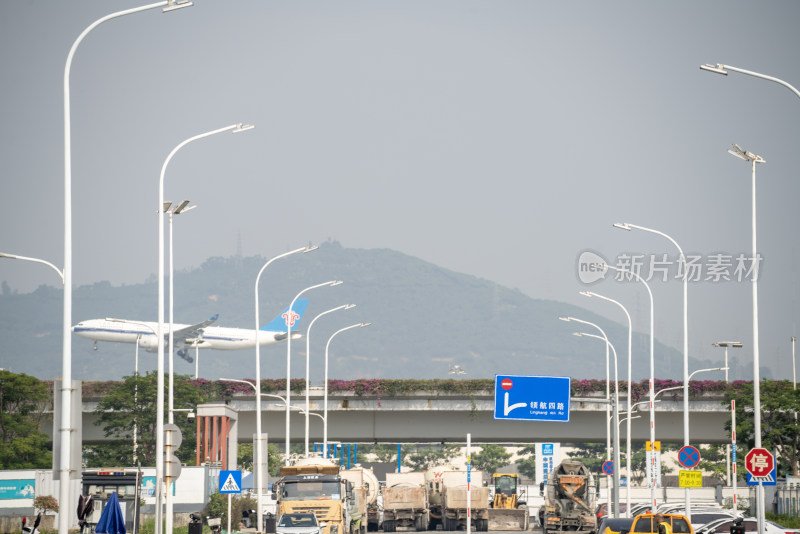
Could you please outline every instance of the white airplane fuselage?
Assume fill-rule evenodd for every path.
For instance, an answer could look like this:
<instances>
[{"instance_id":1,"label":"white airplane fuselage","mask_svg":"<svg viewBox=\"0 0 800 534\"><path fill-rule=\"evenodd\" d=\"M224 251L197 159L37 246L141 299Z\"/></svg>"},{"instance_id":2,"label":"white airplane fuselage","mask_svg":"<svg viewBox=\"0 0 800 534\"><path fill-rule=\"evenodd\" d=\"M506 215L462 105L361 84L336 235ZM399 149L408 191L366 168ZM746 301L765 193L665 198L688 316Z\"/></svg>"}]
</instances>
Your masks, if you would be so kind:
<instances>
[{"instance_id":1,"label":"white airplane fuselage","mask_svg":"<svg viewBox=\"0 0 800 534\"><path fill-rule=\"evenodd\" d=\"M136 343L147 351L156 352L158 348L156 332L158 327L157 322L120 322L103 319L93 319L80 322L72 328L75 335L96 341ZM174 340L175 348L194 347L222 350L237 350L254 348L257 336L260 347L286 340L286 332L281 332L235 328L207 326L203 330L202 335ZM176 332L193 326L185 324L172 324L172 331ZM164 322L163 329L166 344L170 330L170 324ZM297 332L293 332L293 340L302 336Z\"/></svg>"}]
</instances>

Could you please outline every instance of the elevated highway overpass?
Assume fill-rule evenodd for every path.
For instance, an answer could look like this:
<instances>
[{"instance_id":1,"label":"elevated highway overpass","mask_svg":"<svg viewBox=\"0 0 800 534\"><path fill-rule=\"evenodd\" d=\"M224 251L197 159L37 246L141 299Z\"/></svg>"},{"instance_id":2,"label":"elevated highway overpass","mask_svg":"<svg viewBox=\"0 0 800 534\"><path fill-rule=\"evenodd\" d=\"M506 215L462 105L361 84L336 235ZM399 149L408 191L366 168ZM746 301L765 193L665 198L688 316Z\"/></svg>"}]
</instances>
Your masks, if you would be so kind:
<instances>
[{"instance_id":1,"label":"elevated highway overpass","mask_svg":"<svg viewBox=\"0 0 800 534\"><path fill-rule=\"evenodd\" d=\"M603 442L606 438L606 407L602 404L572 400L569 423L513 421L497 421L493 419L494 396L492 391L473 394L459 394L418 391L396 396L358 395L354 393L337 393L328 395L328 441L369 443L430 442L463 442L469 431L473 442L520 443L548 441L559 442ZM730 416L730 408L719 395L690 398L690 439L693 444L728 443L730 439L724 427ZM659 397L655 411L656 440L683 443L683 405L681 392L676 395ZM236 412L239 441L249 441L255 432L255 396L238 394L219 403ZM285 407L280 400L262 396L262 431L268 434L270 443L285 442ZM106 441L101 427L94 425L97 399L84 399L82 426L83 442ZM643 404L632 422L632 441L649 441L649 408ZM303 443L305 436L305 415L293 410L291 417L291 442ZM320 386L311 389L311 411L322 415L324 392ZM323 425L320 417L310 416L310 442L322 441ZM291 400L294 407L305 407L305 395L293 395ZM620 409L625 410L626 400L620 396ZM621 423L621 437L625 432L625 424ZM186 413L177 413L176 417L185 418ZM604 400L605 396L598 395L595 399Z\"/></svg>"}]
</instances>

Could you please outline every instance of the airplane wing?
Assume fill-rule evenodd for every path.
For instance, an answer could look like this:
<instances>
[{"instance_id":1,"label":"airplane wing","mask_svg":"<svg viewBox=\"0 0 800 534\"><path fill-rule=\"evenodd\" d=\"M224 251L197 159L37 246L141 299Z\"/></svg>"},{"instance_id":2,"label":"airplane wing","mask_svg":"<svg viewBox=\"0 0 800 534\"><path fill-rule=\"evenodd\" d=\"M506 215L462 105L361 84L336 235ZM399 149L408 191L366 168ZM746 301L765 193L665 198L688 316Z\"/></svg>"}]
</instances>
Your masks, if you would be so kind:
<instances>
[{"instance_id":1,"label":"airplane wing","mask_svg":"<svg viewBox=\"0 0 800 534\"><path fill-rule=\"evenodd\" d=\"M188 339L201 337L204 329L213 323L219 318L219 314L215 314L215 315L200 323L179 329L173 332L173 338L175 343L185 343Z\"/></svg>"}]
</instances>

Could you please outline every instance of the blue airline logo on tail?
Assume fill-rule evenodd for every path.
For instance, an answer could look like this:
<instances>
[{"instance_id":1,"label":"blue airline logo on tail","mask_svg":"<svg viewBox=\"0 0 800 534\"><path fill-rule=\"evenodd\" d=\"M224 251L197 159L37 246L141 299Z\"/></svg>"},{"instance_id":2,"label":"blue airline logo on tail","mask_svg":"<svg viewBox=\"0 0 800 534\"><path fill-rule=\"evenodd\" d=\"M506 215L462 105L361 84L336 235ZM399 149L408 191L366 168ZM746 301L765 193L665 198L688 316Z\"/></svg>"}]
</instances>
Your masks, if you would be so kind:
<instances>
[{"instance_id":1,"label":"blue airline logo on tail","mask_svg":"<svg viewBox=\"0 0 800 534\"><path fill-rule=\"evenodd\" d=\"M291 314L290 313L289 306L279 315L266 325L260 328L260 330L278 332L286 332L299 323L307 307L309 300L307 299L297 299L292 307Z\"/></svg>"}]
</instances>

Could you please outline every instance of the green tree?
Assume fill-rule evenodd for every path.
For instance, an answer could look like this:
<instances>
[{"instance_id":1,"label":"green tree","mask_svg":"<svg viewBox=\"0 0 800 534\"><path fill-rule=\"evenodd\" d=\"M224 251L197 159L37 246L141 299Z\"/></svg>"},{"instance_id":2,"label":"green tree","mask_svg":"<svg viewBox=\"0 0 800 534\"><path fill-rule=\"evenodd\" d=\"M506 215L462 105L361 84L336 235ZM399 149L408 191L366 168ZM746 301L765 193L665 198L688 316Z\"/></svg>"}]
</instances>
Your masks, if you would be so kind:
<instances>
[{"instance_id":1,"label":"green tree","mask_svg":"<svg viewBox=\"0 0 800 534\"><path fill-rule=\"evenodd\" d=\"M536 467L535 458L535 447L529 446L520 450L518 454L519 458L516 464L518 472L523 476L531 480L535 480Z\"/></svg>"},{"instance_id":2,"label":"green tree","mask_svg":"<svg viewBox=\"0 0 800 534\"><path fill-rule=\"evenodd\" d=\"M486 444L481 446L481 452L472 455L471 459L473 468L477 470L484 471L489 476L493 473L497 472L499 468L508 465L511 454L506 451L505 447L495 444Z\"/></svg>"},{"instance_id":3,"label":"green tree","mask_svg":"<svg viewBox=\"0 0 800 534\"><path fill-rule=\"evenodd\" d=\"M571 445L577 450L568 452L566 456L579 460L592 472L597 474L602 472L602 466L607 458L607 449L605 443L583 443Z\"/></svg>"},{"instance_id":4,"label":"green tree","mask_svg":"<svg viewBox=\"0 0 800 534\"><path fill-rule=\"evenodd\" d=\"M795 416L800 410L800 390L794 390L792 381L773 381L763 380L760 384L761 407L760 412L762 446L771 451L776 448L778 452L778 472L791 471L793 476L800 476L800 424ZM744 459L746 451L755 446L753 409L754 401L753 382L733 382L727 391L725 405L730 406L730 400L736 400L736 417L737 457L737 472L744 472ZM730 431L730 419L725 427Z\"/></svg>"},{"instance_id":5,"label":"green tree","mask_svg":"<svg viewBox=\"0 0 800 534\"><path fill-rule=\"evenodd\" d=\"M362 452L365 454L374 454L378 462L392 462L396 461L397 451L397 447L387 444L380 444L362 446Z\"/></svg>"},{"instance_id":6,"label":"green tree","mask_svg":"<svg viewBox=\"0 0 800 534\"><path fill-rule=\"evenodd\" d=\"M58 513L59 509L58 500L54 497L50 495L41 495L34 498L34 508L39 511L46 515L50 511Z\"/></svg>"},{"instance_id":7,"label":"green tree","mask_svg":"<svg viewBox=\"0 0 800 534\"><path fill-rule=\"evenodd\" d=\"M424 471L432 467L446 464L460 452L460 447L448 444L443 444L437 447L419 447L413 452L404 456L403 460L403 464L415 471Z\"/></svg>"},{"instance_id":8,"label":"green tree","mask_svg":"<svg viewBox=\"0 0 800 534\"><path fill-rule=\"evenodd\" d=\"M105 436L119 441L115 443L94 445L86 449L87 464L95 466L102 461L114 460L115 465L134 465L132 441L134 428L137 428L137 453L139 465L155 465L156 448L157 408L157 372L150 372L145 375L126 376L118 383L100 400L94 413L98 418L95 424L102 427ZM189 376L175 375L173 381L173 404L176 409L194 408L207 400L200 389L194 386ZM195 457L196 433L196 425L187 421L184 412L176 412L175 423L180 429L183 437L182 443L175 456L185 461ZM168 395L165 394L165 417L168 412ZM105 462L106 467L114 464Z\"/></svg>"},{"instance_id":9,"label":"green tree","mask_svg":"<svg viewBox=\"0 0 800 534\"><path fill-rule=\"evenodd\" d=\"M52 467L52 452L48 448L49 437L41 431L45 408L49 406L50 398L47 385L36 378L25 374L17 374L3 370L0 374L0 469L42 469Z\"/></svg>"},{"instance_id":10,"label":"green tree","mask_svg":"<svg viewBox=\"0 0 800 534\"><path fill-rule=\"evenodd\" d=\"M704 446L699 447L701 459L698 464L698 468L707 472L711 472L711 476L722 482L726 481L727 473L727 451L725 445L715 444Z\"/></svg>"},{"instance_id":11,"label":"green tree","mask_svg":"<svg viewBox=\"0 0 800 534\"><path fill-rule=\"evenodd\" d=\"M241 469L254 472L254 451L252 442L238 443L237 462ZM275 444L269 442L267 453L268 469L268 473L273 476L278 476L280 468L284 463L284 455L282 449Z\"/></svg>"}]
</instances>

